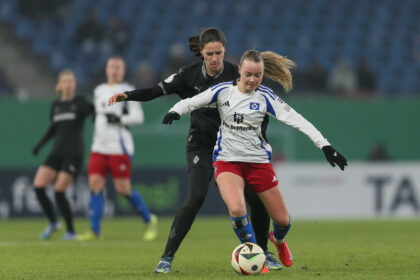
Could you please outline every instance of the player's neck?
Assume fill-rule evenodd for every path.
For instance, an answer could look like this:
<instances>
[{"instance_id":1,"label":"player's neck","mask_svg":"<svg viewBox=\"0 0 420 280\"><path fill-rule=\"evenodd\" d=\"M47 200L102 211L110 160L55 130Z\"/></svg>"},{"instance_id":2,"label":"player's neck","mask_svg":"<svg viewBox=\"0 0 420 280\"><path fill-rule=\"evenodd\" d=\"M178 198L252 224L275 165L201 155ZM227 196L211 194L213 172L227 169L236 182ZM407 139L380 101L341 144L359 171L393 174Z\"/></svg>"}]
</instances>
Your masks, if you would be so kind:
<instances>
[{"instance_id":1,"label":"player's neck","mask_svg":"<svg viewBox=\"0 0 420 280\"><path fill-rule=\"evenodd\" d=\"M244 94L248 94L252 92L253 90L250 91L245 88L246 87L241 84L239 78L237 81L237 87L239 92Z\"/></svg>"},{"instance_id":2,"label":"player's neck","mask_svg":"<svg viewBox=\"0 0 420 280\"><path fill-rule=\"evenodd\" d=\"M121 84L122 81L108 81L107 84L111 86L115 86L116 85Z\"/></svg>"}]
</instances>

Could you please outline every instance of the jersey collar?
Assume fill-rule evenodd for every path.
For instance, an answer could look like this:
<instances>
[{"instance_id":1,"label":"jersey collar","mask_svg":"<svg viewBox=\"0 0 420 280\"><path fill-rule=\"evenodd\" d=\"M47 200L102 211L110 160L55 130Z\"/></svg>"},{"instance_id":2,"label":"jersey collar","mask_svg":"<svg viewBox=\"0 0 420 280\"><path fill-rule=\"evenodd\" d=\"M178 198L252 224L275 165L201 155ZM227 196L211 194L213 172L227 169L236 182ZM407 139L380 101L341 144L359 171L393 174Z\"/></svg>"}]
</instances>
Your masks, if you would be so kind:
<instances>
[{"instance_id":1,"label":"jersey collar","mask_svg":"<svg viewBox=\"0 0 420 280\"><path fill-rule=\"evenodd\" d=\"M224 69L224 61L222 65L222 66L217 75L213 76L209 76L206 71L205 63L203 60L202 69L202 73L205 79L215 79L217 78L223 73Z\"/></svg>"}]
</instances>

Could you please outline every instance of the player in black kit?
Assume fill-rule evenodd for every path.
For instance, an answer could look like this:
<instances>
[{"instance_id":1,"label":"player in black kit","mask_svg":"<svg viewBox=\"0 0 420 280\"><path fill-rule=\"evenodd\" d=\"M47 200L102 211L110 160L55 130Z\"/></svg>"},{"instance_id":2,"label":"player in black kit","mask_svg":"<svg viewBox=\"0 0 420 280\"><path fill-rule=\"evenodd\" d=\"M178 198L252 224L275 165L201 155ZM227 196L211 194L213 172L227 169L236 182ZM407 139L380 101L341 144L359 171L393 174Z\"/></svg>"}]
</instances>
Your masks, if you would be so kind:
<instances>
[{"instance_id":1,"label":"player in black kit","mask_svg":"<svg viewBox=\"0 0 420 280\"><path fill-rule=\"evenodd\" d=\"M187 145L187 158L189 193L187 200L178 211L174 219L169 235L165 250L155 272L160 273L169 273L174 256L184 238L191 227L195 218L205 199L213 172L212 161L212 153L220 123L220 119L217 108L213 107L207 107L197 110L192 113ZM169 94L176 94L182 99L191 97L214 85L224 82L235 80L239 77L237 66L224 60L225 47L226 41L224 34L219 30L214 28L209 28L202 31L200 35L189 38L189 47L194 54L203 58L204 62L198 62L183 67L176 73L170 76L153 88L139 89L123 93L118 93L109 99L109 105L125 100L134 101L148 101ZM265 251L267 257L266 264L269 269L277 270L282 268L267 249L267 244L270 219L263 205L254 193L247 193L247 201L251 209L251 222L254 228L257 242Z\"/></svg>"},{"instance_id":2,"label":"player in black kit","mask_svg":"<svg viewBox=\"0 0 420 280\"><path fill-rule=\"evenodd\" d=\"M84 150L83 131L85 118L93 114L93 106L86 101L82 96L75 96L76 81L72 70L64 70L59 73L56 90L61 97L54 101L51 107L50 119L51 123L47 131L41 139L33 149L33 154L37 155L42 147L52 138L55 137L54 145L49 155L45 161L38 169L33 183L37 198L45 214L48 218L49 224L42 234L40 235L41 239L49 239L55 230L60 229L60 225L55 214L52 203L46 194L46 188L54 181L55 200L66 223L67 232L62 239L71 240L75 239L76 235L73 225L73 218L69 202L65 195L65 192L77 176L82 165Z\"/></svg>"}]
</instances>

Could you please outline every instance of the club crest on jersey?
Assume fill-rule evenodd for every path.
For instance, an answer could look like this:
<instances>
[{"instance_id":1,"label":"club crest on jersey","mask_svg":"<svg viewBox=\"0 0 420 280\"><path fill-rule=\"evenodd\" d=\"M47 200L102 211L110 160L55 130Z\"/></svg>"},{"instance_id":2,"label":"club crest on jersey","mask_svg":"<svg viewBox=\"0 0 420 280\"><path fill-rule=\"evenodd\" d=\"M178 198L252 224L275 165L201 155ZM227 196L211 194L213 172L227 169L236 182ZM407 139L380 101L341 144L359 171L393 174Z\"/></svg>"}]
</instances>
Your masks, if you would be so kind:
<instances>
[{"instance_id":1,"label":"club crest on jersey","mask_svg":"<svg viewBox=\"0 0 420 280\"><path fill-rule=\"evenodd\" d=\"M244 117L244 116L245 115L241 114L235 112L233 117L234 119L234 123L235 121L238 125L239 124L243 123Z\"/></svg>"},{"instance_id":2,"label":"club crest on jersey","mask_svg":"<svg viewBox=\"0 0 420 280\"><path fill-rule=\"evenodd\" d=\"M250 105L249 109L251 110L255 110L258 111L260 106L260 105L259 103L251 102Z\"/></svg>"}]
</instances>

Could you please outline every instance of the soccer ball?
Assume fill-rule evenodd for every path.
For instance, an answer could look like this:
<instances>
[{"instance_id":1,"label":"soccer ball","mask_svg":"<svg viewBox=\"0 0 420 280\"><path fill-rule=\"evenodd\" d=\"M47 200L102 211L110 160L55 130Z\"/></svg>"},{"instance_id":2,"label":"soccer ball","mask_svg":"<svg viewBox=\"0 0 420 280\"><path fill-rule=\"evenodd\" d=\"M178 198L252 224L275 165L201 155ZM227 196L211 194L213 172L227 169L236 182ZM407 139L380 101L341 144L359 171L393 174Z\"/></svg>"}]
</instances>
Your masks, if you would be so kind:
<instances>
[{"instance_id":1,"label":"soccer ball","mask_svg":"<svg viewBox=\"0 0 420 280\"><path fill-rule=\"evenodd\" d=\"M264 266L265 260L266 258L264 252L261 247L253 243L248 242L241 244L234 249L232 253L232 257L231 262L233 268L238 274L245 275L254 275L259 274L262 270Z\"/></svg>"}]
</instances>

